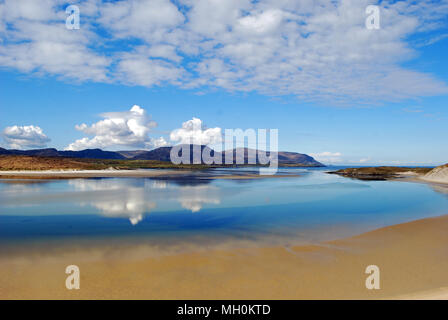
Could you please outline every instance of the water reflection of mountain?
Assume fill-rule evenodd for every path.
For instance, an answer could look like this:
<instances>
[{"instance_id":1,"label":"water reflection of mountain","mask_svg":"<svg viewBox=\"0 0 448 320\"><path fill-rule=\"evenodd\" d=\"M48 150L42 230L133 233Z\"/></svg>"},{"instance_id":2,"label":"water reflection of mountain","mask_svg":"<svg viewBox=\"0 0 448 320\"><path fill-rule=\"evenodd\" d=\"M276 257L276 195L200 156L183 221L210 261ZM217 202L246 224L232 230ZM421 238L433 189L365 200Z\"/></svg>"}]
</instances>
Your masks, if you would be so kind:
<instances>
[{"instance_id":1,"label":"water reflection of mountain","mask_svg":"<svg viewBox=\"0 0 448 320\"><path fill-rule=\"evenodd\" d=\"M188 176L176 177L169 177L171 176L152 178L152 179L156 181L163 181L168 182L175 185L182 186L189 186L206 185L211 183L213 179L201 179L200 177L196 176L190 176L186 175Z\"/></svg>"},{"instance_id":2,"label":"water reflection of mountain","mask_svg":"<svg viewBox=\"0 0 448 320\"><path fill-rule=\"evenodd\" d=\"M81 205L89 205L97 208L102 215L109 217L127 217L131 222L134 225L141 221L144 216L157 207L157 202L164 202L169 201L179 203L181 207L194 212L200 211L205 204L220 204L220 189L207 183L197 184L184 181L177 183L173 181L161 180L139 179L77 179L69 181L69 185L78 191L93 193L80 202Z\"/></svg>"},{"instance_id":3,"label":"water reflection of mountain","mask_svg":"<svg viewBox=\"0 0 448 320\"><path fill-rule=\"evenodd\" d=\"M38 179L34 180L30 179L13 179L9 180L5 179L0 179L0 184L9 185L39 185L51 183L51 180L46 180Z\"/></svg>"}]
</instances>

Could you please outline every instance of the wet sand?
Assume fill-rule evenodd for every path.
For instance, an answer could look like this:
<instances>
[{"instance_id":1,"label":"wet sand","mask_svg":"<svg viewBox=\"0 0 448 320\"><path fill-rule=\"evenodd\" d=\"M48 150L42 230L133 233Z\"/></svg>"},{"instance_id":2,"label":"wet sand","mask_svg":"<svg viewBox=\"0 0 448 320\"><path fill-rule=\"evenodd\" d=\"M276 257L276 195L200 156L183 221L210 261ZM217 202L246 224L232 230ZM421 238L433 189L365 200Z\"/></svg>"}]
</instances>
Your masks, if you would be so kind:
<instances>
[{"instance_id":1,"label":"wet sand","mask_svg":"<svg viewBox=\"0 0 448 320\"><path fill-rule=\"evenodd\" d=\"M448 298L448 231L448 215L383 228L354 237L319 244L284 247L226 248L203 250L190 249L161 254L159 250L148 246L86 245L75 247L62 245L56 248L11 251L0 248L0 298L5 299L389 299L407 299ZM81 289L68 291L65 287L65 267L72 264L79 266L81 271ZM367 290L365 286L365 267L373 264L380 268L381 290Z\"/></svg>"}]
</instances>

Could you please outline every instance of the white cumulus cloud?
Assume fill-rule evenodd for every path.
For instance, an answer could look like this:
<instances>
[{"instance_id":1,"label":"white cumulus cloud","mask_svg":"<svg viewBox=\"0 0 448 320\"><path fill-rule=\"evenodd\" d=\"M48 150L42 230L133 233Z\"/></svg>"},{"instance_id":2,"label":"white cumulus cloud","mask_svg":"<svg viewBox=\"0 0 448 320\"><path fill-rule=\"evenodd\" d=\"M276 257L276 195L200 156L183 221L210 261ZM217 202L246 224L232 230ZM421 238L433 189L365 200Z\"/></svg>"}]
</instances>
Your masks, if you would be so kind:
<instances>
[{"instance_id":1,"label":"white cumulus cloud","mask_svg":"<svg viewBox=\"0 0 448 320\"><path fill-rule=\"evenodd\" d=\"M2 134L3 138L10 148L18 149L27 148L40 148L45 147L50 140L44 133L40 127L31 125L29 126L16 126L6 127Z\"/></svg>"},{"instance_id":2,"label":"white cumulus cloud","mask_svg":"<svg viewBox=\"0 0 448 320\"><path fill-rule=\"evenodd\" d=\"M316 153L310 153L310 155L318 161L326 163L339 163L343 161L342 157L342 153L338 152L334 152L324 151L326 152Z\"/></svg>"},{"instance_id":3,"label":"white cumulus cloud","mask_svg":"<svg viewBox=\"0 0 448 320\"><path fill-rule=\"evenodd\" d=\"M205 128L202 123L201 119L193 117L192 119L187 121L182 124L182 127L174 130L170 133L170 140L182 144L194 144L207 145L222 142L222 132L221 128L217 127L213 128Z\"/></svg>"},{"instance_id":4,"label":"white cumulus cloud","mask_svg":"<svg viewBox=\"0 0 448 320\"><path fill-rule=\"evenodd\" d=\"M149 133L151 129L158 125L156 122L151 120L144 109L139 106L135 105L128 111L122 112L113 112L101 114L104 119L89 126L85 123L76 126L76 129L94 137L85 137L74 142L69 145L65 150L79 150L93 148L123 147L146 148L157 147L167 144L163 137L156 139L149 137Z\"/></svg>"},{"instance_id":5,"label":"white cumulus cloud","mask_svg":"<svg viewBox=\"0 0 448 320\"><path fill-rule=\"evenodd\" d=\"M320 153L314 153L313 156L320 157L338 157L342 155L340 152L322 152Z\"/></svg>"},{"instance_id":6,"label":"white cumulus cloud","mask_svg":"<svg viewBox=\"0 0 448 320\"><path fill-rule=\"evenodd\" d=\"M151 142L153 147L156 148L166 146L168 145L168 142L162 137L160 137L156 139L152 139Z\"/></svg>"}]
</instances>

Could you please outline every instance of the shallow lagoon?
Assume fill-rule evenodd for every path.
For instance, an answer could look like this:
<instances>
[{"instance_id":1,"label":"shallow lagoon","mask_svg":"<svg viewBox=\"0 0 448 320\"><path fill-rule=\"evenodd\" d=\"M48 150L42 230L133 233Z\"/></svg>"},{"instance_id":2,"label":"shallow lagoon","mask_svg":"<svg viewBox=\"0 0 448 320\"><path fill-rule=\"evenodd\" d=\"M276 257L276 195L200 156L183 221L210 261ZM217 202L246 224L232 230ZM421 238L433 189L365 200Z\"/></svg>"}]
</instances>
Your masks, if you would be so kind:
<instances>
[{"instance_id":1,"label":"shallow lagoon","mask_svg":"<svg viewBox=\"0 0 448 320\"><path fill-rule=\"evenodd\" d=\"M278 172L300 174L300 177L237 180L221 179L210 180L190 179L118 178L55 180L0 180L0 236L1 246L26 242L43 240L55 243L82 240L106 239L119 242L124 241L149 242L159 244L193 243L202 246L234 242L249 244L277 244L314 243L358 234L381 227L448 213L448 196L439 190L425 184L397 181L362 181L349 179L324 173L329 168L286 168ZM216 169L216 175L226 174L230 170ZM245 168L238 172L252 170Z\"/></svg>"}]
</instances>

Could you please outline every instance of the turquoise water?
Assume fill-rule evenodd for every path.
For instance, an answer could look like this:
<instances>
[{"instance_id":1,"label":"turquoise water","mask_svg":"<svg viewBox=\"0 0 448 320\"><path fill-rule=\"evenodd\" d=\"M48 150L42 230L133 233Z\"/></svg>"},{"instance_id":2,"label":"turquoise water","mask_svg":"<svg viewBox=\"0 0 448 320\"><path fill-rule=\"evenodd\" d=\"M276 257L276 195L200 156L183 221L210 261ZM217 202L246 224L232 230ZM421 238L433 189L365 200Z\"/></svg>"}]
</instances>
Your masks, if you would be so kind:
<instances>
[{"instance_id":1,"label":"turquoise water","mask_svg":"<svg viewBox=\"0 0 448 320\"><path fill-rule=\"evenodd\" d=\"M242 240L252 242L311 242L327 240L357 234L385 226L448 213L448 195L425 184L396 181L360 181L327 174L324 169L281 169L279 173L297 173L300 177L240 180L214 179L216 180L123 178L24 181L16 180L0 180L0 241L3 246L10 243L44 239L55 242L97 238L118 240L127 238L156 241L170 240L174 242L199 237L205 243L228 240ZM217 175L229 172L225 170L216 170Z\"/></svg>"}]
</instances>

